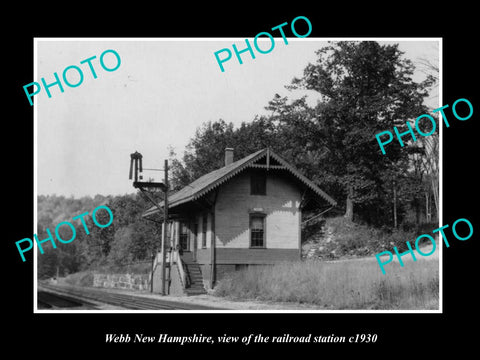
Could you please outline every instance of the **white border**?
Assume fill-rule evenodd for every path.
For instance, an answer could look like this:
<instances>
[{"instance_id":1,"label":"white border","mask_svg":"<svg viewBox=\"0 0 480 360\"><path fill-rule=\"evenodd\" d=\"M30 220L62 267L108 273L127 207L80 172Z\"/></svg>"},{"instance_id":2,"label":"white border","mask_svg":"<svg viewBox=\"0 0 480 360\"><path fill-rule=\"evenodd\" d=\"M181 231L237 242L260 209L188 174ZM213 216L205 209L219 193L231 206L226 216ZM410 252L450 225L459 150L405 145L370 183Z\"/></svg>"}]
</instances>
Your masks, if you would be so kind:
<instances>
[{"instance_id":1,"label":"white border","mask_svg":"<svg viewBox=\"0 0 480 360\"><path fill-rule=\"evenodd\" d=\"M37 181L37 173L38 165L37 167L38 143L37 139L38 129L38 113L36 103L37 105L37 99L35 99L33 107L34 119L34 177L34 185L33 183L34 191L34 225L33 223L34 234L38 234L37 222L38 224L38 216L37 212L38 208L37 200L38 196ZM42 311L37 309L37 281L38 277L37 268L37 247L34 243L33 249L34 291L33 297L34 305L34 312L36 313ZM38 39L34 38L34 47L33 51L34 55L34 80L38 79L38 74L37 63L38 55L37 40ZM35 243L36 242L34 238L31 238L32 242Z\"/></svg>"},{"instance_id":2,"label":"white border","mask_svg":"<svg viewBox=\"0 0 480 360\"><path fill-rule=\"evenodd\" d=\"M439 208L440 210L438 215L439 217L439 224L441 228L444 225L443 220L443 129L443 122L438 121L441 125L439 131L439 168ZM439 297L439 312L443 314L443 250L444 248L439 236ZM439 91L438 95L439 103L439 107L441 107L443 103L443 39L439 37L438 45L439 43Z\"/></svg>"},{"instance_id":3,"label":"white border","mask_svg":"<svg viewBox=\"0 0 480 360\"><path fill-rule=\"evenodd\" d=\"M94 313L132 314L156 313L181 314L208 314L227 313L242 314L247 313L251 314L262 313L297 314L347 314L357 313L366 314L403 314L407 313L420 314L430 313L439 314L443 313L443 246L439 246L439 310L314 310L194 310L43 310L39 310L37 306L37 246L34 246L33 258L34 274L34 305L34 314L68 314L75 313L79 314ZM412 41L438 41L439 49L439 108L443 103L443 38L439 37L363 37L295 38L287 37L288 41L387 41ZM34 38L34 81L38 78L37 67L38 52L37 47L39 41L140 41L173 41L177 42L200 41L242 41L246 38L232 37L223 38L218 38ZM34 227L35 235L37 232L37 134L38 116L36 104L38 100L36 99L33 106L34 114ZM443 125L443 121L439 131L439 205L440 209L439 218L439 225L443 226ZM279 42L282 38L275 37Z\"/></svg>"}]
</instances>

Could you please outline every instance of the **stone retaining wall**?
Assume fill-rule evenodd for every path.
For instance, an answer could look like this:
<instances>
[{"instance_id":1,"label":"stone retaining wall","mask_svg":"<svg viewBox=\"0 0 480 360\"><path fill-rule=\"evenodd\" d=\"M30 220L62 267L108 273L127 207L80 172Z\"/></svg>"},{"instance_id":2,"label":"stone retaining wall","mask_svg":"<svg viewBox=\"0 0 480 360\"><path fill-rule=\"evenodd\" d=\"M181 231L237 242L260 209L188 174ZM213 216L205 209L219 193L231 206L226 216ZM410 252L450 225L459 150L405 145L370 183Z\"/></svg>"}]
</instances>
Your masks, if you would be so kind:
<instances>
[{"instance_id":1,"label":"stone retaining wall","mask_svg":"<svg viewBox=\"0 0 480 360\"><path fill-rule=\"evenodd\" d=\"M93 287L112 288L126 289L137 290L150 290L150 274L108 274L95 273L93 276Z\"/></svg>"}]
</instances>

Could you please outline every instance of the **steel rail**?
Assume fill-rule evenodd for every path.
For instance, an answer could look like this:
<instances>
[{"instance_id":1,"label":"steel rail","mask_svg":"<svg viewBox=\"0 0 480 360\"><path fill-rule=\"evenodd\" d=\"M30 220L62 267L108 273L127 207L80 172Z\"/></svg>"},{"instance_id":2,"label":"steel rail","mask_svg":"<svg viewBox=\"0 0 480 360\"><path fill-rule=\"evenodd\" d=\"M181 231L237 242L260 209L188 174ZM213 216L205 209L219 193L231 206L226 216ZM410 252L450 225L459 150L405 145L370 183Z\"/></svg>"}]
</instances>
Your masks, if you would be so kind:
<instances>
[{"instance_id":1,"label":"steel rail","mask_svg":"<svg viewBox=\"0 0 480 360\"><path fill-rule=\"evenodd\" d=\"M80 301L83 299L96 301L102 303L118 306L133 310L217 310L221 309L195 304L188 304L160 299L155 299L142 296L119 293L114 293L99 289L87 288L80 288L72 286L57 286L50 284L39 284L39 290L45 289L57 292L62 295L63 295L78 299Z\"/></svg>"}]
</instances>

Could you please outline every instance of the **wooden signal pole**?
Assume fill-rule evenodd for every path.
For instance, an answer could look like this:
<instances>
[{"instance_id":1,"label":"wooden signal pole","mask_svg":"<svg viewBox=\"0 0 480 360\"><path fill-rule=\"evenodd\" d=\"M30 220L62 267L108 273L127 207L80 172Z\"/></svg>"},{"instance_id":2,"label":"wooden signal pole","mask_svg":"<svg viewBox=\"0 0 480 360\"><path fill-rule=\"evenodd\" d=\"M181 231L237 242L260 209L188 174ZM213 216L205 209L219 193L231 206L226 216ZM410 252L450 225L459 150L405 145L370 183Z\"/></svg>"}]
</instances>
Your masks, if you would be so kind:
<instances>
[{"instance_id":1,"label":"wooden signal pole","mask_svg":"<svg viewBox=\"0 0 480 360\"><path fill-rule=\"evenodd\" d=\"M164 209L163 234L162 239L163 237L162 246L162 295L166 295L166 247L167 237L168 231L167 233L168 213L168 160L165 160L164 169L165 176L164 181L165 188L164 189Z\"/></svg>"},{"instance_id":2,"label":"wooden signal pole","mask_svg":"<svg viewBox=\"0 0 480 360\"><path fill-rule=\"evenodd\" d=\"M143 177L138 173L143 171L142 162L142 155L136 151L130 155L131 159L130 164L129 179L134 179L133 186L141 191L148 200L151 201L159 210L161 214L162 211L164 216L163 223L163 230L161 244L162 259L161 272L161 294L166 296L166 251L168 214L168 160L165 160L165 169L164 167L165 174L164 183L154 182L147 181L149 182L137 181ZM150 196L146 190L149 188L160 188L164 193L164 208L162 209L160 205ZM152 274L151 289L153 292L153 261L152 264Z\"/></svg>"}]
</instances>

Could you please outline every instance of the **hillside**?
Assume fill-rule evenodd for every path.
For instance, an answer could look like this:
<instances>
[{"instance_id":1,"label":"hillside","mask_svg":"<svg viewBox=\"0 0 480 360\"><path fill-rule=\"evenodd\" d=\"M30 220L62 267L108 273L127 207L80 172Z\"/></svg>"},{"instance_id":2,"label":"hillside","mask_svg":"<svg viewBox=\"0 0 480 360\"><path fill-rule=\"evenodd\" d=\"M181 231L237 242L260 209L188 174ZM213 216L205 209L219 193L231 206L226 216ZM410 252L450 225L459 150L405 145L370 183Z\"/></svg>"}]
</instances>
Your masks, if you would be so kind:
<instances>
[{"instance_id":1,"label":"hillside","mask_svg":"<svg viewBox=\"0 0 480 360\"><path fill-rule=\"evenodd\" d=\"M378 253L387 250L391 251L395 245L398 249L406 249L405 241L410 241L411 244L419 235L426 233L431 233L432 229L438 228L438 224L428 223L416 225L404 226L403 228L395 230L385 228L381 229L352 222L341 216L324 219L320 219L313 222L303 229L302 240L302 257L309 259L317 259L328 260L373 256Z\"/></svg>"}]
</instances>

